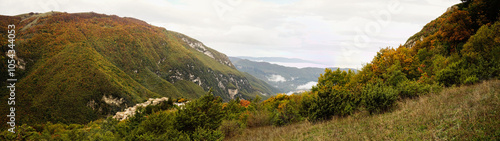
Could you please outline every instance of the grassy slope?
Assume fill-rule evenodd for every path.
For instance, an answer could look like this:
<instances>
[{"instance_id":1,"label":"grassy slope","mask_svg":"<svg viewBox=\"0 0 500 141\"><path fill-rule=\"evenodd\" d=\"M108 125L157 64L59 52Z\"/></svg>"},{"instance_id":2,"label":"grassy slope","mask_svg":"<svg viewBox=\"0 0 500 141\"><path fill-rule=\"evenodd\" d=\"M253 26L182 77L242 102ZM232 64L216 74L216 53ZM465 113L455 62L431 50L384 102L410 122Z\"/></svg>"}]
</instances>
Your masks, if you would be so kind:
<instances>
[{"instance_id":1,"label":"grassy slope","mask_svg":"<svg viewBox=\"0 0 500 141\"><path fill-rule=\"evenodd\" d=\"M398 108L388 113L370 116L367 112L360 112L348 117L341 118L337 118L321 123L314 124L307 121L283 127L266 127L247 129L239 136L227 140L334 140L450 140L463 139L496 140L500 139L500 80L490 80L476 85L448 88L439 93L426 95L419 98L406 100L398 102Z\"/></svg>"}]
</instances>

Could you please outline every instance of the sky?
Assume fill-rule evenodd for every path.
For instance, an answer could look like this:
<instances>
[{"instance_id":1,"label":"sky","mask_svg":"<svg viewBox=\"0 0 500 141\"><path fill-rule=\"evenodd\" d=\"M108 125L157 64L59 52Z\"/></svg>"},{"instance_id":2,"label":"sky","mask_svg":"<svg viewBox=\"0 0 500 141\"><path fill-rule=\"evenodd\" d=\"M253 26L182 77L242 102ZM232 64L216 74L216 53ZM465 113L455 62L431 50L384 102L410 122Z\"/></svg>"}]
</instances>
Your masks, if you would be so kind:
<instances>
[{"instance_id":1,"label":"sky","mask_svg":"<svg viewBox=\"0 0 500 141\"><path fill-rule=\"evenodd\" d=\"M460 2L460 0L323 0L2 0L0 7L0 15L15 15L32 12L42 12L58 11L71 13L82 12L93 12L124 17L133 17L154 25L185 34L202 42L207 46L217 50L229 56L276 57L297 58L314 62L315 63L289 63L283 65L299 67L336 67L360 69L363 64L369 63L379 50L386 47L396 47L405 43L408 38L422 29L424 25L435 19L443 13L451 6Z\"/></svg>"}]
</instances>

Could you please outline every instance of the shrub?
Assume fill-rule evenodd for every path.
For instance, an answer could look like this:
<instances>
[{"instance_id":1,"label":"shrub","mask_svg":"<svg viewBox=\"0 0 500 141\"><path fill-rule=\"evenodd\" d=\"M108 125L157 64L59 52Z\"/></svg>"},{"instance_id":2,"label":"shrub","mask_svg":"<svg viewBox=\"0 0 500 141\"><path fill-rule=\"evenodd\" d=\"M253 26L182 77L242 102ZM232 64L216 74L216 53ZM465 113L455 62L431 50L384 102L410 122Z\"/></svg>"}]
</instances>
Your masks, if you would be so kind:
<instances>
[{"instance_id":1,"label":"shrub","mask_svg":"<svg viewBox=\"0 0 500 141\"><path fill-rule=\"evenodd\" d=\"M224 112L222 109L222 98L213 96L211 89L208 93L197 100L187 103L184 109L180 109L176 117L175 118L175 122L176 120L175 126L179 131L183 131L189 133L187 134L194 132L199 126L205 130L214 130L218 129L224 117Z\"/></svg>"},{"instance_id":2,"label":"shrub","mask_svg":"<svg viewBox=\"0 0 500 141\"><path fill-rule=\"evenodd\" d=\"M200 127L198 127L191 136L191 139L197 141L222 141L224 137L223 133L219 130L215 130L207 129Z\"/></svg>"},{"instance_id":3,"label":"shrub","mask_svg":"<svg viewBox=\"0 0 500 141\"><path fill-rule=\"evenodd\" d=\"M155 135L160 135L168 132L169 131L175 130L174 125L175 114L166 112L160 112L153 114L149 115L147 119L145 120L140 124L138 133L151 133Z\"/></svg>"},{"instance_id":4,"label":"shrub","mask_svg":"<svg viewBox=\"0 0 500 141\"><path fill-rule=\"evenodd\" d=\"M436 73L436 78L438 82L448 87L453 85L456 84L460 84L460 78L462 73L460 67L462 61L458 61L451 64L445 68L441 70Z\"/></svg>"},{"instance_id":5,"label":"shrub","mask_svg":"<svg viewBox=\"0 0 500 141\"><path fill-rule=\"evenodd\" d=\"M420 96L426 94L430 92L432 86L428 84L420 83L416 81L404 81L398 84L396 89L399 91L399 97L402 98L412 98Z\"/></svg>"},{"instance_id":6,"label":"shrub","mask_svg":"<svg viewBox=\"0 0 500 141\"><path fill-rule=\"evenodd\" d=\"M3 140L15 140L16 138L16 134L14 134L6 130L4 130L4 131L0 133L0 139Z\"/></svg>"},{"instance_id":7,"label":"shrub","mask_svg":"<svg viewBox=\"0 0 500 141\"><path fill-rule=\"evenodd\" d=\"M119 121L111 117L106 118L108 119L103 120L103 121L100 126L100 128L106 131L110 131L114 132L116 130L115 127L115 126ZM74 129L78 128L80 127L76 124L72 124L67 128Z\"/></svg>"},{"instance_id":8,"label":"shrub","mask_svg":"<svg viewBox=\"0 0 500 141\"><path fill-rule=\"evenodd\" d=\"M0 140L40 140L38 132L33 128L32 127L25 124L21 125L23 126L17 126L16 133L11 133L10 131L6 130L0 133Z\"/></svg>"},{"instance_id":9,"label":"shrub","mask_svg":"<svg viewBox=\"0 0 500 141\"><path fill-rule=\"evenodd\" d=\"M315 96L313 94L309 93L307 94L302 94L302 100L300 105L299 114L303 117L309 117L309 109L310 109L312 104L313 104Z\"/></svg>"},{"instance_id":10,"label":"shrub","mask_svg":"<svg viewBox=\"0 0 500 141\"><path fill-rule=\"evenodd\" d=\"M237 99L233 99L228 102L229 103L224 103L223 108L223 110L225 114L225 119L230 120L234 119L238 119L241 114L241 113L245 111L245 107L241 106L240 103L241 99L240 101L238 97Z\"/></svg>"},{"instance_id":11,"label":"shrub","mask_svg":"<svg viewBox=\"0 0 500 141\"><path fill-rule=\"evenodd\" d=\"M187 102L189 100L182 98L180 98L176 101L179 103Z\"/></svg>"},{"instance_id":12,"label":"shrub","mask_svg":"<svg viewBox=\"0 0 500 141\"><path fill-rule=\"evenodd\" d=\"M384 79L386 84L390 85L391 86L395 86L400 83L408 80L406 76L401 70L402 69L400 64L399 61L396 61L396 63L390 67L388 69L387 67L387 72L383 74Z\"/></svg>"},{"instance_id":13,"label":"shrub","mask_svg":"<svg viewBox=\"0 0 500 141\"><path fill-rule=\"evenodd\" d=\"M240 101L240 105L244 107L248 107L249 106L251 102L247 100L243 99L241 100Z\"/></svg>"},{"instance_id":14,"label":"shrub","mask_svg":"<svg viewBox=\"0 0 500 141\"><path fill-rule=\"evenodd\" d=\"M355 74L351 71L342 71L339 69L333 71L329 69L325 69L325 74L321 74L318 80L318 84L311 89L313 93L318 95L314 97L308 110L308 117L313 121L328 119L335 115L340 116L350 115L357 107L358 103L358 98L349 89L349 83L351 79ZM306 103L311 102L306 100ZM306 105L301 108L307 107Z\"/></svg>"},{"instance_id":15,"label":"shrub","mask_svg":"<svg viewBox=\"0 0 500 141\"><path fill-rule=\"evenodd\" d=\"M187 134L185 133L180 132L176 130L171 131L173 132L169 132L159 135L158 135L151 133L147 133L135 136L137 138L131 139L122 139L125 140L133 140L150 141L168 140L179 141L187 141L191 140Z\"/></svg>"},{"instance_id":16,"label":"shrub","mask_svg":"<svg viewBox=\"0 0 500 141\"><path fill-rule=\"evenodd\" d=\"M275 125L280 126L295 122L302 120L299 109L300 108L299 104L301 101L301 96L295 95L287 96L289 95L283 94L278 94L277 96L269 98L269 99L263 102L263 104L267 110L271 112L271 122Z\"/></svg>"},{"instance_id":17,"label":"shrub","mask_svg":"<svg viewBox=\"0 0 500 141\"><path fill-rule=\"evenodd\" d=\"M364 105L370 113L371 114L376 113L380 113L388 110L395 105L397 98L398 91L388 86L377 84L367 84L362 91L362 97Z\"/></svg>"},{"instance_id":18,"label":"shrub","mask_svg":"<svg viewBox=\"0 0 500 141\"><path fill-rule=\"evenodd\" d=\"M463 84L467 84L468 85L473 84L479 81L479 79L475 76L470 76L466 77L466 78L463 83Z\"/></svg>"},{"instance_id":19,"label":"shrub","mask_svg":"<svg viewBox=\"0 0 500 141\"><path fill-rule=\"evenodd\" d=\"M251 128L252 127L258 127L272 125L271 120L272 117L271 116L270 112L269 112L265 110L258 110L256 111L250 112L246 121L246 123L247 127Z\"/></svg>"},{"instance_id":20,"label":"shrub","mask_svg":"<svg viewBox=\"0 0 500 141\"><path fill-rule=\"evenodd\" d=\"M139 126L140 123L146 119L145 115L144 108L140 107L135 111L135 114L129 118L128 119L127 126L129 126L128 128L134 129L135 128L138 126Z\"/></svg>"},{"instance_id":21,"label":"shrub","mask_svg":"<svg viewBox=\"0 0 500 141\"><path fill-rule=\"evenodd\" d=\"M239 122L236 120L224 120L219 128L219 129L225 136L226 137L232 137L236 135L241 134L243 130L243 125Z\"/></svg>"},{"instance_id":22,"label":"shrub","mask_svg":"<svg viewBox=\"0 0 500 141\"><path fill-rule=\"evenodd\" d=\"M314 98L310 108L309 109L309 118L314 121L321 120L329 119L333 116L336 115L341 116L350 115L357 107L357 102L356 96L349 92L350 91L342 90L333 90L329 93L318 93L318 96Z\"/></svg>"},{"instance_id":23,"label":"shrub","mask_svg":"<svg viewBox=\"0 0 500 141\"><path fill-rule=\"evenodd\" d=\"M273 111L273 124L278 126L282 126L291 123L296 122L301 120L302 118L299 113L298 106L294 101L284 100L286 101L280 101L278 107L274 110Z\"/></svg>"}]
</instances>

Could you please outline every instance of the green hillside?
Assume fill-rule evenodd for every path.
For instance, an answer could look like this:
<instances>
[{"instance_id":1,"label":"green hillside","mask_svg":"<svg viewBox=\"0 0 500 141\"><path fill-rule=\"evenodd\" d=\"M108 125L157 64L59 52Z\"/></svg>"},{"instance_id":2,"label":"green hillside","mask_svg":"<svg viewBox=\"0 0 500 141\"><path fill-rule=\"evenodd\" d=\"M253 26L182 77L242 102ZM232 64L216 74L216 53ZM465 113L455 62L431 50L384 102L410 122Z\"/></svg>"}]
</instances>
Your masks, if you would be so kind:
<instances>
[{"instance_id":1,"label":"green hillside","mask_svg":"<svg viewBox=\"0 0 500 141\"><path fill-rule=\"evenodd\" d=\"M398 102L398 107L389 113L375 115L371 115L367 112L362 112L356 113L348 117L337 117L331 120L318 123L314 123L305 121L294 124L281 127L269 126L245 129L242 134L226 140L245 141L276 140L498 140L500 137L500 99L500 81L494 80L475 85L459 87L448 88L439 93L423 96L418 99L410 99Z\"/></svg>"},{"instance_id":2,"label":"green hillside","mask_svg":"<svg viewBox=\"0 0 500 141\"><path fill-rule=\"evenodd\" d=\"M67 123L85 123L107 115L111 115L127 107L154 97L163 97L196 99L212 87L215 95L227 101L233 97L241 97L249 100L262 93L267 94L274 94L268 85L236 70L226 55L207 47L200 42L183 34L153 26L145 22L132 18L92 13L73 13L50 12L48 13L32 13L15 16L0 16L0 33L5 40L0 41L3 52L7 52L7 25L13 24L16 28L16 39L15 43L17 68L16 72L18 81L16 85L18 101L19 124L49 121ZM8 56L2 52L1 71L6 74ZM1 97L6 99L8 92L2 92ZM229 89L238 89L237 93L229 93ZM2 75L0 79L6 80L8 75ZM1 111L7 112L7 107L2 107Z\"/></svg>"},{"instance_id":3,"label":"green hillside","mask_svg":"<svg viewBox=\"0 0 500 141\"><path fill-rule=\"evenodd\" d=\"M41 122L18 126L18 132L14 134L6 130L0 133L0 140L221 140L436 140L498 140L500 136L499 108L500 66L500 0L462 0L409 39L406 44L395 48L382 48L373 59L356 72L326 69L318 77L317 84L309 91L291 95L279 94L262 101L257 97L251 101L237 98L224 103L232 95L224 94L224 90L238 90L242 97L257 95L273 89L245 73L237 72L232 64L226 63L225 56L212 52L202 44L181 34L154 27L134 19L88 13L77 14L53 13L38 15L22 15L14 17L2 17L0 24L11 22L22 22L19 43L19 68L27 68L18 72L20 76L19 89L19 113L22 122L37 120ZM186 95L208 90L206 86L213 86L216 97L210 92L180 107L169 101L140 109L138 113L122 122L112 118L93 120L124 105L150 97L180 94L195 97L200 94ZM177 91L162 92L173 85ZM82 123L91 120L84 124L67 124L63 123ZM49 121L61 121L62 123L53 123ZM55 24L46 28L46 24ZM96 36L102 34L114 36ZM154 81L166 80L159 83ZM61 29L67 26L72 28Z\"/></svg>"}]
</instances>

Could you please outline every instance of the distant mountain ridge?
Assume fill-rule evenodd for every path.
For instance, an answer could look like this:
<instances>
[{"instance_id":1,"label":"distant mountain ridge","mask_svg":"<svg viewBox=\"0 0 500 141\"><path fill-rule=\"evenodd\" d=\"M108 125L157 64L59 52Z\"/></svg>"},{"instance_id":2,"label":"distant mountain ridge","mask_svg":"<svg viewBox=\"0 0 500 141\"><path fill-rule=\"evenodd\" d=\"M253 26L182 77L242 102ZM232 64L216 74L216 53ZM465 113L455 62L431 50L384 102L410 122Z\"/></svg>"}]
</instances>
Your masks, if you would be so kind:
<instances>
[{"instance_id":1,"label":"distant mountain ridge","mask_svg":"<svg viewBox=\"0 0 500 141\"><path fill-rule=\"evenodd\" d=\"M314 85L317 81L320 74L324 73L325 68L316 68L310 67L302 68L290 67L274 64L267 62L258 61L254 61L248 60L251 59L263 59L260 57L245 57L250 59L243 59L238 57L228 57L238 70L249 73L257 78L266 82L271 85L280 90L280 93L291 93L303 90L307 90L311 88L310 86ZM267 57L276 60L287 60L294 64L293 60L304 61L308 61L306 60L285 58L273 57ZM349 68L339 68L346 71L350 69ZM354 68L350 70L356 71ZM333 69L338 69L336 68L330 68Z\"/></svg>"},{"instance_id":2,"label":"distant mountain ridge","mask_svg":"<svg viewBox=\"0 0 500 141\"><path fill-rule=\"evenodd\" d=\"M306 60L298 58L280 57L260 57L242 56L233 56L233 57L241 59L246 59L251 61L260 62L266 62L283 66L301 68L305 68L309 67L314 68L323 68L328 67L328 66L320 62L313 61L309 60Z\"/></svg>"},{"instance_id":3,"label":"distant mountain ridge","mask_svg":"<svg viewBox=\"0 0 500 141\"><path fill-rule=\"evenodd\" d=\"M276 62L293 63L315 63L317 62L306 60L305 60L297 58L293 58L277 57L259 57L241 56L236 56L232 58L234 58L245 59L253 61L262 62Z\"/></svg>"}]
</instances>

